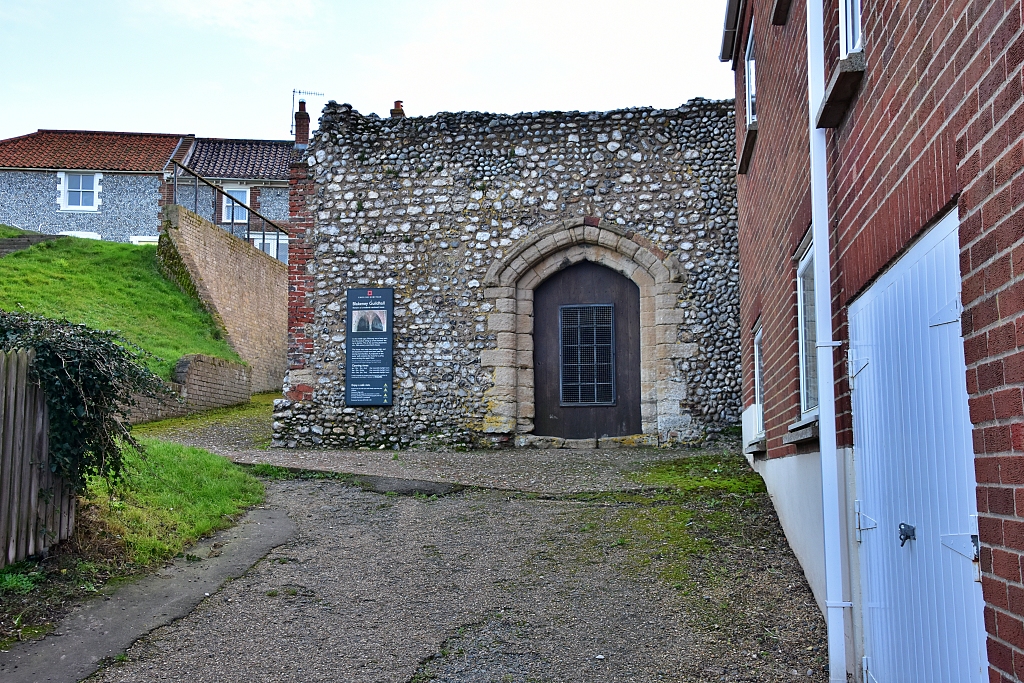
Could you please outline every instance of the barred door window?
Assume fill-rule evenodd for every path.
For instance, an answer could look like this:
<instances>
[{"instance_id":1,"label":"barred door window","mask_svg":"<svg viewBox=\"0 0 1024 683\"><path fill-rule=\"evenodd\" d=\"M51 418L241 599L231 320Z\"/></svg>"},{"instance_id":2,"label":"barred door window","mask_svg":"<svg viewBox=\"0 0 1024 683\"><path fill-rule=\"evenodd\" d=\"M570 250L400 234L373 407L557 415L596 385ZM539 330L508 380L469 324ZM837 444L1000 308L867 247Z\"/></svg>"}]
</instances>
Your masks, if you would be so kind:
<instances>
[{"instance_id":1,"label":"barred door window","mask_svg":"<svg viewBox=\"0 0 1024 683\"><path fill-rule=\"evenodd\" d=\"M562 405L614 405L616 401L615 380L614 306L610 304L561 306L559 310L560 368L560 397Z\"/></svg>"}]
</instances>

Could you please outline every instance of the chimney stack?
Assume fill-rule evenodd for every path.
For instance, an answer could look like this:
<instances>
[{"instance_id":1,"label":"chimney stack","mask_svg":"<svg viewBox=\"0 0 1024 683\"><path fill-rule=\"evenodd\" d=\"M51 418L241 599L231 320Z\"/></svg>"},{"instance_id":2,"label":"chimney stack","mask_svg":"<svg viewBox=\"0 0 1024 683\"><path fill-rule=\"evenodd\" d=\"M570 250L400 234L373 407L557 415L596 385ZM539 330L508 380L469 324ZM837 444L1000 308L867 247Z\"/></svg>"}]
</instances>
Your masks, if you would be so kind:
<instances>
[{"instance_id":1,"label":"chimney stack","mask_svg":"<svg viewBox=\"0 0 1024 683\"><path fill-rule=\"evenodd\" d=\"M305 100L299 99L299 110L294 114L295 132L295 147L298 149L304 149L308 146L309 138L310 115L306 112L306 105Z\"/></svg>"},{"instance_id":2,"label":"chimney stack","mask_svg":"<svg viewBox=\"0 0 1024 683\"><path fill-rule=\"evenodd\" d=\"M391 108L390 114L392 118L404 117L406 116L402 106L403 101L395 101L393 110Z\"/></svg>"}]
</instances>

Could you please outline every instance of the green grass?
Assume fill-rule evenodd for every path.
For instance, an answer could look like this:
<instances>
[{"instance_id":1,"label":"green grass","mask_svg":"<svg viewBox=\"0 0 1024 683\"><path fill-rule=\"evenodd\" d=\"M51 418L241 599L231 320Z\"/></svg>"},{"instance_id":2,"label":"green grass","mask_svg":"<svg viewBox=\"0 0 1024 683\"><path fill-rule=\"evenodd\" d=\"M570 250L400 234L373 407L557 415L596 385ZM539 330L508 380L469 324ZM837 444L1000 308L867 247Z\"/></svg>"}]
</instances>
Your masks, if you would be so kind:
<instances>
[{"instance_id":1,"label":"green grass","mask_svg":"<svg viewBox=\"0 0 1024 683\"><path fill-rule=\"evenodd\" d=\"M91 481L89 494L98 505L108 527L121 535L132 561L140 565L147 565L176 555L201 537L233 524L235 515L262 501L264 490L260 481L226 459L204 450L150 439L142 439L145 455L131 451L126 458L126 475L114 485L98 478Z\"/></svg>"},{"instance_id":2,"label":"green grass","mask_svg":"<svg viewBox=\"0 0 1024 683\"><path fill-rule=\"evenodd\" d=\"M238 355L232 350L209 314L159 273L156 263L156 247L70 238L42 243L0 259L0 309L15 311L20 305L32 313L53 318L63 318L95 328L116 330L125 338L159 358L148 363L151 369L164 378L170 378L175 363L183 354L198 353L238 361Z\"/></svg>"},{"instance_id":3,"label":"green grass","mask_svg":"<svg viewBox=\"0 0 1024 683\"><path fill-rule=\"evenodd\" d=\"M23 230L2 224L0 224L0 239L16 237L31 233Z\"/></svg>"},{"instance_id":4,"label":"green grass","mask_svg":"<svg viewBox=\"0 0 1024 683\"><path fill-rule=\"evenodd\" d=\"M127 454L128 473L112 487L99 478L91 481L85 497L79 498L75 529L68 540L53 547L48 558L27 560L0 569L0 651L7 650L15 641L36 639L51 631L75 604L115 584L141 574L160 561L184 554L186 560L202 559L188 553L188 546L203 536L232 525L240 513L264 499L263 483L227 460L203 450L147 439L145 456L134 452Z\"/></svg>"},{"instance_id":5,"label":"green grass","mask_svg":"<svg viewBox=\"0 0 1024 683\"><path fill-rule=\"evenodd\" d=\"M251 395L249 403L214 409L181 417L140 424L132 427L132 434L139 436L171 440L178 434L183 433L193 434L201 430L212 427L248 428L253 431L261 431L266 433L254 434L255 440L253 447L269 447L273 417L273 401L282 397L278 391Z\"/></svg>"}]
</instances>

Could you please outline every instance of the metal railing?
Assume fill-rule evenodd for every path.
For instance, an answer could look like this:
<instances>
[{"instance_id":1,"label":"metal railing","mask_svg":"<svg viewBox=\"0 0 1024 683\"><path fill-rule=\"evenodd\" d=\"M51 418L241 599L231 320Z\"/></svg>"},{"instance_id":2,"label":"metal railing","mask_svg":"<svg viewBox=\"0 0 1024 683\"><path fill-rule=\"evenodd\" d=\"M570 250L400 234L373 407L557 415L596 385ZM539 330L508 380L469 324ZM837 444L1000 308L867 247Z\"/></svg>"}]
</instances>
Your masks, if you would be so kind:
<instances>
[{"instance_id":1,"label":"metal railing","mask_svg":"<svg viewBox=\"0 0 1024 683\"><path fill-rule=\"evenodd\" d=\"M187 167L176 161L172 160L174 167L173 176L173 202L178 205L188 207L181 199L188 200L183 196L191 189L192 211L201 216L199 209L199 187L201 183L211 188L217 201L209 207L211 213L210 220L215 223L217 202L222 206L227 215L222 215L219 225L235 235L253 243L258 248L276 258L280 258L280 244L288 244L288 234L286 230L225 190L197 174ZM179 178L183 173L191 177L192 181L184 185L179 184ZM267 250L272 244L273 252ZM239 228L244 225L244 232Z\"/></svg>"}]
</instances>

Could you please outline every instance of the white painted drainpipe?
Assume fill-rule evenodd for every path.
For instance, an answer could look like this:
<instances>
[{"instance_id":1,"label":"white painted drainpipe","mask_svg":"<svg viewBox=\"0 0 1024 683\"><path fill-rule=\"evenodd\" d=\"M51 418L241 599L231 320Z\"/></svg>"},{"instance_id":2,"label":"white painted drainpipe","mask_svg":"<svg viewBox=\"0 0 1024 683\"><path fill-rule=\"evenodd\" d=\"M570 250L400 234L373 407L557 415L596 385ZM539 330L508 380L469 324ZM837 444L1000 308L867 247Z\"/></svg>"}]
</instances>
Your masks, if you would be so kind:
<instances>
[{"instance_id":1,"label":"white painted drainpipe","mask_svg":"<svg viewBox=\"0 0 1024 683\"><path fill-rule=\"evenodd\" d=\"M818 420L823 511L826 609L829 663L829 679L831 683L847 683L844 609L852 604L843 600L842 540L845 536L841 522L842 516L835 422L835 398L833 360L834 343L832 334L831 274L825 130L816 127L817 110L824 97L825 83L823 21L823 0L807 0L808 91L812 230L814 265L819 413Z\"/></svg>"}]
</instances>

